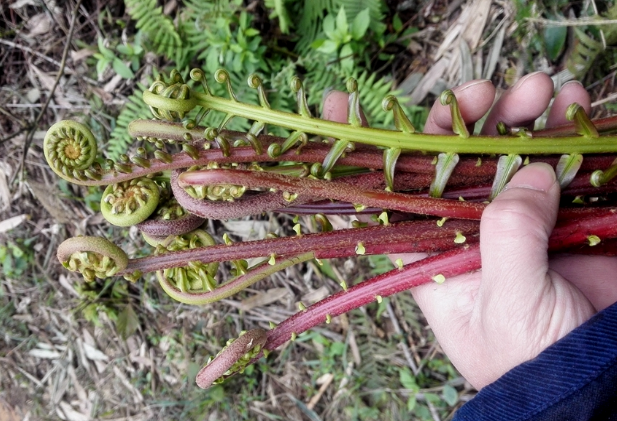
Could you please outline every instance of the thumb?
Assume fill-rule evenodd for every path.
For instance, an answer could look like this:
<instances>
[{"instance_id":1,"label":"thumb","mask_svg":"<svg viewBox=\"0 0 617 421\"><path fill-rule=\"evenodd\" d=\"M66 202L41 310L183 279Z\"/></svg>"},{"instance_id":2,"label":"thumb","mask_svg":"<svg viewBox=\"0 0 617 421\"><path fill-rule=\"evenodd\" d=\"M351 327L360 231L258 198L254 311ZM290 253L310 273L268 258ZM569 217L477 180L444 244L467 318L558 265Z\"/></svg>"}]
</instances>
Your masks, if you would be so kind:
<instances>
[{"instance_id":1,"label":"thumb","mask_svg":"<svg viewBox=\"0 0 617 421\"><path fill-rule=\"evenodd\" d=\"M538 310L538 304L549 287L548 266L548 240L556 221L559 203L560 190L553 168L546 164L534 163L523 168L513 177L506 187L485 210L482 216L480 228L480 243L482 259L482 281L479 291L479 310L493 321L507 323L518 313L524 318L533 318L534 311Z\"/></svg>"}]
</instances>

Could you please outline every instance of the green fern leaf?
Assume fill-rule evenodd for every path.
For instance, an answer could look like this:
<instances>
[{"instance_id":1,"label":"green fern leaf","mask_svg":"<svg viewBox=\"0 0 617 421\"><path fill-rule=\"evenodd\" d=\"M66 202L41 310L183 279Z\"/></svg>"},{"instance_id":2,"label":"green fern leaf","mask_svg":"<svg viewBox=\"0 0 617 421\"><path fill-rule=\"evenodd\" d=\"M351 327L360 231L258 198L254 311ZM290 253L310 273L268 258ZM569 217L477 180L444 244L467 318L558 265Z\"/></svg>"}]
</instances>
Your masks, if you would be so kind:
<instances>
[{"instance_id":1,"label":"green fern leaf","mask_svg":"<svg viewBox=\"0 0 617 421\"><path fill-rule=\"evenodd\" d=\"M143 92L147 87L139 83L137 88L129 98L125 106L117 118L109 140L105 148L107 157L111 159L117 160L121 154L125 153L134 140L128 133L128 126L131 121L138 119L146 119L153 118L149 108L144 102L142 98Z\"/></svg>"},{"instance_id":2,"label":"green fern leaf","mask_svg":"<svg viewBox=\"0 0 617 421\"><path fill-rule=\"evenodd\" d=\"M157 7L157 0L125 0L127 11L131 18L136 21L136 27L146 34L153 44L157 53L165 55L168 59L173 60L180 65L185 55L182 46L182 41L171 19L163 13L162 7Z\"/></svg>"},{"instance_id":3,"label":"green fern leaf","mask_svg":"<svg viewBox=\"0 0 617 421\"><path fill-rule=\"evenodd\" d=\"M567 61L567 67L578 79L582 78L591 68L595 60L601 53L605 51L604 43L589 35L581 27L575 27L576 44L574 49ZM617 25L603 25L598 27L602 31L606 45L612 45L617 42ZM613 20L617 18L617 4L615 4L604 13L603 19Z\"/></svg>"}]
</instances>

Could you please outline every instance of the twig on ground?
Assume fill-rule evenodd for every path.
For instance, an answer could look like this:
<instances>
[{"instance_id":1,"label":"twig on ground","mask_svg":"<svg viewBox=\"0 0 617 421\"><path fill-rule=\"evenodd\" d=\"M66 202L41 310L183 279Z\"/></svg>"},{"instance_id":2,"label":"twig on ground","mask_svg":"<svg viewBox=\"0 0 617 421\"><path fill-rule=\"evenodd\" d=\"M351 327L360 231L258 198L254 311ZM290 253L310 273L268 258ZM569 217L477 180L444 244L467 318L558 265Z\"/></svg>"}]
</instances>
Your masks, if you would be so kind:
<instances>
[{"instance_id":1,"label":"twig on ground","mask_svg":"<svg viewBox=\"0 0 617 421\"><path fill-rule=\"evenodd\" d=\"M53 85L50 91L47 99L29 130L24 146L23 152L20 165L21 171L16 171L15 174L22 173L22 179L24 178L25 164L25 159L29 149L38 125L42 117L45 113L54 95L54 93L64 72L64 70L77 20L78 10L81 4L82 0L78 0L74 12L62 57L59 70Z\"/></svg>"},{"instance_id":2,"label":"twig on ground","mask_svg":"<svg viewBox=\"0 0 617 421\"><path fill-rule=\"evenodd\" d=\"M409 349L409 346L403 336L403 333L397 318L389 301L386 305L386 308L394 329L397 334L402 336L402 338L399 342L399 346L402 350L406 360L415 377L419 374L419 369L414 360Z\"/></svg>"}]
</instances>

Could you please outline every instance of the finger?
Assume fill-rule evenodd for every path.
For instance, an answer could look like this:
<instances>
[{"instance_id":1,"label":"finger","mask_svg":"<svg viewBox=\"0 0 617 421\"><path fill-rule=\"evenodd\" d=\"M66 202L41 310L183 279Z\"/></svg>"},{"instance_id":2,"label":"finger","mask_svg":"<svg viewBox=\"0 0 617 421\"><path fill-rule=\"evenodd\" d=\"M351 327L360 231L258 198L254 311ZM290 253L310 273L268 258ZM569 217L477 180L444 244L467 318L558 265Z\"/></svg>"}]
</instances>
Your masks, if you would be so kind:
<instances>
[{"instance_id":1,"label":"finger","mask_svg":"<svg viewBox=\"0 0 617 421\"><path fill-rule=\"evenodd\" d=\"M600 311L608 307L617 302L617 284L615 281L615 273L617 273L617 258L613 257L603 256L560 255L550 260L550 268L561 275L577 287L589 301L593 306L596 311Z\"/></svg>"},{"instance_id":2,"label":"finger","mask_svg":"<svg viewBox=\"0 0 617 421\"><path fill-rule=\"evenodd\" d=\"M453 89L459 105L463 119L470 126L470 131L473 132L473 125L487 113L493 103L495 95L495 89L490 80L473 80ZM437 134L452 134L452 121L450 109L448 105L443 105L437 101L431 109L424 128L424 133Z\"/></svg>"},{"instance_id":3,"label":"finger","mask_svg":"<svg viewBox=\"0 0 617 421\"><path fill-rule=\"evenodd\" d=\"M411 289L411 293L438 339L443 349L448 351L448 355L456 357L460 350L458 333L465 331L466 321L473 308L480 278L475 274L465 274L454 279L448 280L443 284L425 284ZM489 80L480 80L470 82L453 89L457 99L464 121L469 125L468 129L473 132L473 125L488 112L493 103L495 95L495 88ZM450 108L437 102L432 107L424 129L424 133L437 134L452 134L452 121ZM411 254L391 256L391 259L401 258L404 264L411 263L427 255Z\"/></svg>"},{"instance_id":4,"label":"finger","mask_svg":"<svg viewBox=\"0 0 617 421\"><path fill-rule=\"evenodd\" d=\"M554 171L549 165L542 163L533 163L518 171L508 185L485 210L482 216L480 228L480 247L482 259L482 281L479 292L478 305L481 320L487 320L487 314L492 319L504 321L511 320L515 315L530 316L536 313L539 300L549 288L548 267L548 240L555 223L559 204L560 189Z\"/></svg>"},{"instance_id":5,"label":"finger","mask_svg":"<svg viewBox=\"0 0 617 421\"><path fill-rule=\"evenodd\" d=\"M323 102L323 107L322 116L324 119L341 123L348 123L348 106L349 94L341 91L330 91L326 96ZM366 118L362 109L360 112L363 126L368 126Z\"/></svg>"},{"instance_id":6,"label":"finger","mask_svg":"<svg viewBox=\"0 0 617 421\"><path fill-rule=\"evenodd\" d=\"M566 108L573 103L579 103L588 115L591 111L591 101L588 93L580 82L576 81L570 81L563 85L559 93L556 97L547 118L546 127L549 128L566 124L570 122L566 118Z\"/></svg>"},{"instance_id":7,"label":"finger","mask_svg":"<svg viewBox=\"0 0 617 421\"><path fill-rule=\"evenodd\" d=\"M553 83L550 77L544 73L540 72L536 72L528 75L519 80L512 88L505 92L495 105L487 117L481 132L482 134L491 135L497 134L496 124L500 122L504 123L509 127L526 127L532 130L534 122L547 108L553 96Z\"/></svg>"}]
</instances>

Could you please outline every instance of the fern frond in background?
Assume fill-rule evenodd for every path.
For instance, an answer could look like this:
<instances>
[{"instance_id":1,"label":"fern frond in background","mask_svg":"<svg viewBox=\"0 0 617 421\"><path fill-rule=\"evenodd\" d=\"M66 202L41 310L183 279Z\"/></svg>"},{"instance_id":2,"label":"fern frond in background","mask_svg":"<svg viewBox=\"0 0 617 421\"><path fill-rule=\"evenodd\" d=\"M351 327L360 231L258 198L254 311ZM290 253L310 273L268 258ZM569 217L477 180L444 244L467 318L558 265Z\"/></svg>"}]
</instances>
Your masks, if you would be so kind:
<instances>
[{"instance_id":1,"label":"fern frond in background","mask_svg":"<svg viewBox=\"0 0 617 421\"><path fill-rule=\"evenodd\" d=\"M372 31L378 34L384 33L386 27L383 22L384 18L385 3L381 0L336 0L336 11L342 7L346 10L348 20L351 21L361 12L366 9L368 9L369 13Z\"/></svg>"},{"instance_id":2,"label":"fern frond in background","mask_svg":"<svg viewBox=\"0 0 617 421\"><path fill-rule=\"evenodd\" d=\"M148 107L143 101L142 96L144 90L147 90L147 86L139 83L133 94L129 96L127 102L118 116L108 142L104 147L106 152L106 156L111 159L117 160L121 154L126 153L128 146L135 141L128 133L128 126L131 121L138 119L151 119L152 115Z\"/></svg>"},{"instance_id":3,"label":"fern frond in background","mask_svg":"<svg viewBox=\"0 0 617 421\"><path fill-rule=\"evenodd\" d=\"M186 56L181 39L172 20L168 16L164 15L162 7L157 7L157 0L125 0L127 11L131 18L136 21L136 27L141 31L146 34L154 46L156 53L161 54L177 63L182 63Z\"/></svg>"},{"instance_id":4,"label":"fern frond in background","mask_svg":"<svg viewBox=\"0 0 617 421\"><path fill-rule=\"evenodd\" d=\"M281 111L295 112L296 104L289 83L293 76L300 75L307 90L309 103L318 114L324 92L332 89L344 90L346 80L350 77L358 78L360 95L366 116L372 124L378 127L389 127L392 122L391 114L383 112L380 101L394 89L393 79L386 74L376 73L371 55L383 40L382 33L386 30L384 11L386 7L384 0L266 0L262 3L271 21L264 21L263 16L249 11L243 0L186 0L177 7L175 22L164 14L156 0L125 0L127 11L140 31L140 37L151 41L150 50L165 56L170 62L167 70L177 67L186 78L189 66L203 68L211 76L218 68L226 68L237 96L248 102L258 103L256 91L247 86L246 79L249 74L256 72L262 76L272 107ZM131 141L125 130L131 119L149 118L148 108L142 103L139 90L132 96L118 118L107 148L110 157L115 158ZM321 51L314 45L316 39L325 38L324 18L332 19L340 15L349 23L343 25L344 31L354 31L355 20L361 19L360 32L356 32L351 44L338 44L333 54ZM226 127L233 130L247 130L251 123L241 119L232 119ZM420 128L425 115L421 107L406 109ZM201 124L218 126L222 117L212 113ZM226 96L225 87L211 82L211 89L218 95ZM288 133L283 129L274 127L273 134L284 136ZM282 37L276 35L284 34L289 31L289 35Z\"/></svg>"},{"instance_id":5,"label":"fern frond in background","mask_svg":"<svg viewBox=\"0 0 617 421\"><path fill-rule=\"evenodd\" d=\"M567 67L575 76L579 78L586 74L591 68L596 60L602 53L606 51L605 45L609 46L617 43L617 24L593 26L591 23L587 31L581 27L575 27L576 44L571 54L568 58ZM617 19L617 3L607 10L599 20L613 20ZM604 42L602 40L603 36Z\"/></svg>"}]
</instances>

